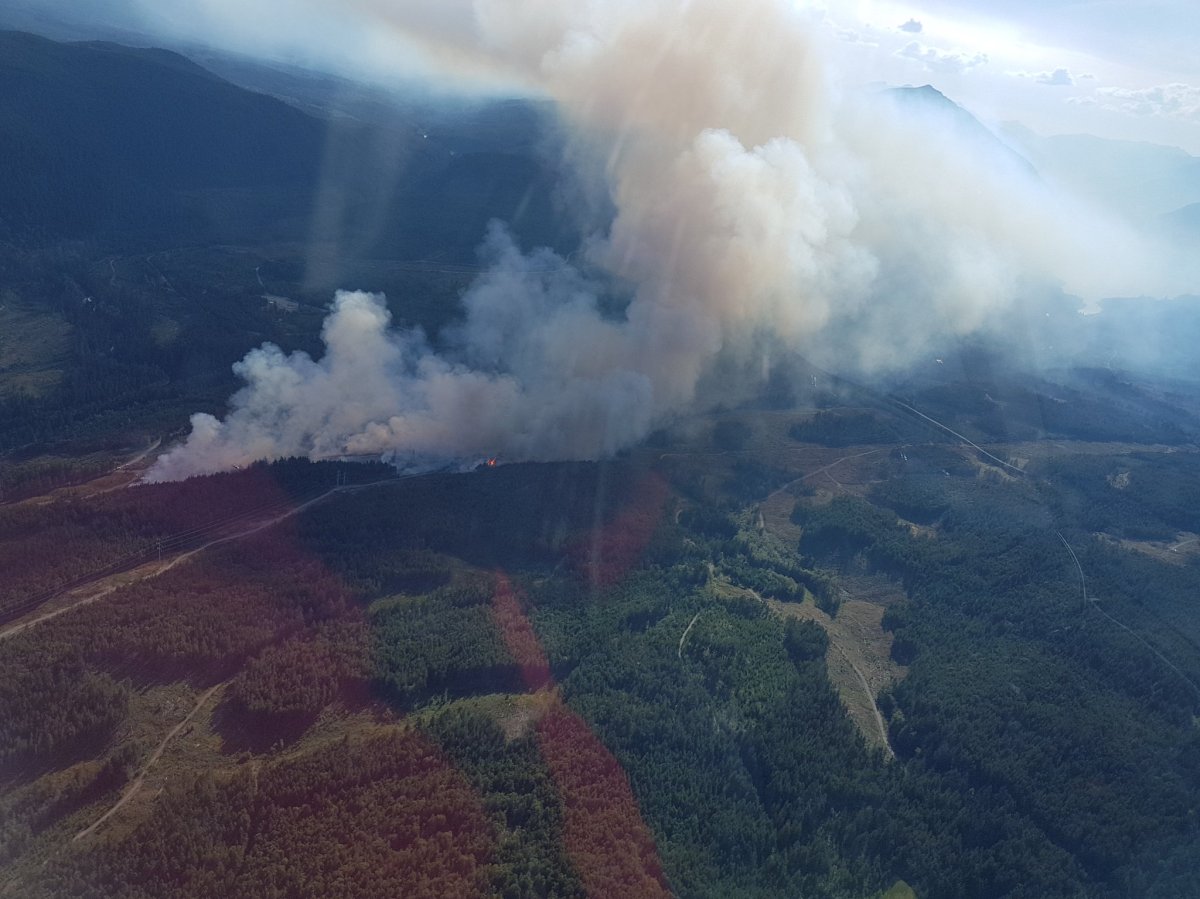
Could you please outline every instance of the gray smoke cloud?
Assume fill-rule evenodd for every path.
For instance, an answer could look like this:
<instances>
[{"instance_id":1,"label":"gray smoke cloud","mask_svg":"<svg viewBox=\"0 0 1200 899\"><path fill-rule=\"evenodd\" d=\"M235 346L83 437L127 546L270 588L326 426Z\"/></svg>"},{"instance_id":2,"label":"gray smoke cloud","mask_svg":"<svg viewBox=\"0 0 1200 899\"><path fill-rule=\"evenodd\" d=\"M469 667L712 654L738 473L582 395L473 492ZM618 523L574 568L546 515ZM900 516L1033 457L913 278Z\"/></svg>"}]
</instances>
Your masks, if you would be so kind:
<instances>
[{"instance_id":1,"label":"gray smoke cloud","mask_svg":"<svg viewBox=\"0 0 1200 899\"><path fill-rule=\"evenodd\" d=\"M968 333L1002 318L1026 282L1051 283L1085 298L1180 291L1164 280L1153 249L1129 229L1058 195L995 149L883 96L851 95L840 90L837 68L811 18L783 0L564 3L547 0L485 0L440 4L436 18L413 0L355 7L391 30L437 69L464 80L488 72L554 99L571 134L573 158L598 159L616 218L585 247L588 275L543 249L525 255L498 225L485 238L487 269L464 297L464 318L434 348L423 333L392 328L381 296L339 292L324 328L325 353L319 360L264 345L236 365L247 385L233 397L225 420L196 414L187 443L160 458L149 478L176 479L277 457L382 454L414 467L501 455L510 460L594 459L631 445L672 416L703 403L696 387L722 354L746 351L763 335L869 373L900 365L940 335ZM633 284L633 299L616 315L604 301L608 284Z\"/></svg>"}]
</instances>

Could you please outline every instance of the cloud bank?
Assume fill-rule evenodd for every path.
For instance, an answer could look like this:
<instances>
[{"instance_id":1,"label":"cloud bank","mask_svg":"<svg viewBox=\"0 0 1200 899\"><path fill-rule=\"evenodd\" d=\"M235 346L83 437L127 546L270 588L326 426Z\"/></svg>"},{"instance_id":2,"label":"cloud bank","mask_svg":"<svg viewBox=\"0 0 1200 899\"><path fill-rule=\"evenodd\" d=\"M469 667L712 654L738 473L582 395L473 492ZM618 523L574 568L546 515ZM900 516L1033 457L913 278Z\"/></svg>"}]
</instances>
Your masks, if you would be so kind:
<instances>
[{"instance_id":1,"label":"cloud bank","mask_svg":"<svg viewBox=\"0 0 1200 899\"><path fill-rule=\"evenodd\" d=\"M1096 90L1109 108L1116 109L1142 116L1158 116L1177 119L1200 124L1200 88L1184 83L1172 83L1139 89L1129 89L1113 87L1103 87Z\"/></svg>"},{"instance_id":2,"label":"cloud bank","mask_svg":"<svg viewBox=\"0 0 1200 899\"><path fill-rule=\"evenodd\" d=\"M962 51L945 51L913 40L896 52L897 56L920 62L930 71L944 73L960 73L988 63L987 54Z\"/></svg>"},{"instance_id":3,"label":"cloud bank","mask_svg":"<svg viewBox=\"0 0 1200 899\"><path fill-rule=\"evenodd\" d=\"M555 100L571 136L570 160L594 160L617 214L585 247L587 274L543 249L524 254L498 225L487 234L482 253L488 268L464 297L463 320L433 344L420 330L393 330L380 296L339 292L324 328L325 353L319 360L264 345L235 366L247 385L232 398L225 420L196 414L188 441L159 459L149 478L175 479L279 457L378 454L413 468L471 462L497 453L509 460L595 459L632 445L670 417L706 404L698 386L722 357L746 358L766 338L861 371L878 371L908 361L938 335L966 333L1001 318L1026 282L1051 283L1088 297L1142 291L1143 252L1134 236L1060 199L993 147L967 142L945 122L879 96L846 97L814 23L784 0L559 3L548 0L488 0L440 5L434 18L421 3L357 6L450 73L495 71ZM611 289L632 284L632 299L614 311Z\"/></svg>"},{"instance_id":4,"label":"cloud bank","mask_svg":"<svg viewBox=\"0 0 1200 899\"><path fill-rule=\"evenodd\" d=\"M1074 86L1075 80L1068 69L1060 67L1048 72L1043 72L1036 75L1035 79L1037 83L1049 86L1058 87L1065 87Z\"/></svg>"}]
</instances>

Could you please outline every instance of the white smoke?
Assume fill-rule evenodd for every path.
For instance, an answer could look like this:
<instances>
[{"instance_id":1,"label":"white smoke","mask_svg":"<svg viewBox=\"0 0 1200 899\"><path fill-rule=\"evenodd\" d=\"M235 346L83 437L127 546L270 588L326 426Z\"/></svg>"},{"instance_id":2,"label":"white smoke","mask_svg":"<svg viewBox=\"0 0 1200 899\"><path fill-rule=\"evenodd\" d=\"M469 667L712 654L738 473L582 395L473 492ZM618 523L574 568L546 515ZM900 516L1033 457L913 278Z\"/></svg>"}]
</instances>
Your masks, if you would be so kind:
<instances>
[{"instance_id":1,"label":"white smoke","mask_svg":"<svg viewBox=\"0 0 1200 899\"><path fill-rule=\"evenodd\" d=\"M412 0L363 5L435 63L457 72L501 72L554 98L572 134L576 158L599 153L617 213L609 231L588 245L592 270L634 285L634 297L621 316L603 312L604 279L590 280L546 250L524 256L500 227L488 234L484 254L490 267L464 298L464 317L435 351L421 331L394 331L380 296L339 292L324 329L325 354L319 361L266 346L249 354L235 369L246 382L224 421L196 414L188 442L160 459L150 478L173 479L284 456L390 455L414 466L500 454L509 459L596 459L633 444L666 418L698 403L697 384L722 352L735 353L763 333L869 371L910 359L933 335L968 332L1004 313L1025 280L1048 282L1088 297L1145 291L1146 251L1130 233L1064 201L997 153L877 96L843 98L811 21L785 0L698 0L671 2L484 0L442 8L435 22Z\"/></svg>"}]
</instances>

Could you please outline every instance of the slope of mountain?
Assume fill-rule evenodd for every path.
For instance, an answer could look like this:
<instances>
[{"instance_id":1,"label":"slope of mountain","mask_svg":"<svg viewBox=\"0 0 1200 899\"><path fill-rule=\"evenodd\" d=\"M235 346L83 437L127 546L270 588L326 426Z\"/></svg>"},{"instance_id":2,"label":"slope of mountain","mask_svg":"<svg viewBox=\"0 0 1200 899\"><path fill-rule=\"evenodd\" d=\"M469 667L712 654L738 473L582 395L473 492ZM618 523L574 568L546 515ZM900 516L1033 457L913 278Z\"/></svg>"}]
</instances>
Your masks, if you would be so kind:
<instances>
[{"instance_id":1,"label":"slope of mountain","mask_svg":"<svg viewBox=\"0 0 1200 899\"><path fill-rule=\"evenodd\" d=\"M530 243L561 244L565 238L554 222L554 169L542 151L545 115L530 104L511 102L431 111L428 104L381 101L376 93L347 91L339 81L315 75L309 85L297 74L240 66L245 81L274 87L290 99L301 96L305 110L274 96L239 87L178 53L98 42L64 44L21 32L0 32L0 166L10 175L0 182L0 236L21 243L86 238L167 246L207 241L240 242L312 239L330 241L381 257L439 255L471 260L491 218L507 221Z\"/></svg>"},{"instance_id":2,"label":"slope of mountain","mask_svg":"<svg viewBox=\"0 0 1200 899\"><path fill-rule=\"evenodd\" d=\"M202 227L203 207L195 202L197 192L252 190L259 194L300 191L313 182L320 162L324 129L319 122L277 100L237 88L175 53L99 43L62 44L20 32L0 33L0 158L7 176L0 185L0 216L10 234L79 238L104 227L137 234L166 228L188 232Z\"/></svg>"},{"instance_id":3,"label":"slope of mountain","mask_svg":"<svg viewBox=\"0 0 1200 899\"><path fill-rule=\"evenodd\" d=\"M1194 202L1166 214L1163 220L1168 229L1181 236L1194 238L1200 235L1200 202Z\"/></svg>"},{"instance_id":4,"label":"slope of mountain","mask_svg":"<svg viewBox=\"0 0 1200 899\"><path fill-rule=\"evenodd\" d=\"M1144 143L1110 140L1083 134L1042 136L1014 123L1007 123L1001 131L1042 173L1088 198L1136 221L1150 221L1192 203L1200 202L1200 159L1178 148Z\"/></svg>"},{"instance_id":5,"label":"slope of mountain","mask_svg":"<svg viewBox=\"0 0 1200 899\"><path fill-rule=\"evenodd\" d=\"M139 45L145 44L149 36L136 30L137 16L122 0L93 0L86 4L57 3L52 0L8 0L0 9L0 30L24 31L61 41L85 40L101 38Z\"/></svg>"},{"instance_id":6,"label":"slope of mountain","mask_svg":"<svg viewBox=\"0 0 1200 899\"><path fill-rule=\"evenodd\" d=\"M264 338L288 349L314 346L323 307L336 288L351 287L385 293L398 320L435 331L454 315L491 219L507 222L522 246L549 245L568 252L578 238L558 213L559 178L546 110L518 101L440 105L408 97L388 102L383 94L318 75L243 65L239 80L286 95L286 100L236 84L177 53L97 42L65 44L19 32L0 32L0 308L56 339L22 340L19 353L0 351L0 450L47 441L86 441L150 407L231 380L230 365ZM210 402L193 394L192 407Z\"/></svg>"},{"instance_id":7,"label":"slope of mountain","mask_svg":"<svg viewBox=\"0 0 1200 899\"><path fill-rule=\"evenodd\" d=\"M971 113L929 84L918 87L906 86L888 89L885 94L909 114L926 117L932 122L943 128L948 127L953 135L966 144L975 146L980 151L996 161L1028 176L1036 177L1038 173L1035 166L1026 158L1000 139Z\"/></svg>"},{"instance_id":8,"label":"slope of mountain","mask_svg":"<svg viewBox=\"0 0 1200 899\"><path fill-rule=\"evenodd\" d=\"M572 250L577 234L553 196L561 189L558 160L561 156L557 122L550 102L504 97L476 103L416 90L384 89L327 73L320 73L201 48L190 55L210 70L244 88L275 97L324 121L328 130L325 178L342 185L349 185L365 205L353 211L360 217L357 241L374 255L449 256L470 260L491 218L503 220L528 245L547 245ZM379 172L394 180L379 183ZM368 180L353 187L367 173Z\"/></svg>"},{"instance_id":9,"label":"slope of mountain","mask_svg":"<svg viewBox=\"0 0 1200 899\"><path fill-rule=\"evenodd\" d=\"M0 519L0 815L0 876L23 898L185 896L266 896L281 883L292 896L614 896L883 898L1190 896L1199 844L1197 750L1200 457L1189 445L1162 446L1116 401L1102 411L1120 443L1066 429L1071 405L1136 394L1138 387L1095 373L1074 390L1027 398L979 355L937 367L945 382L907 401L865 395L824 411L744 409L689 423L615 463L510 464L471 472L396 479L385 465L289 462L191 481L113 489L135 471L5 509ZM992 406L1021 422L1041 402L1062 438L1034 442L986 428ZM64 582L91 586L59 597Z\"/></svg>"}]
</instances>

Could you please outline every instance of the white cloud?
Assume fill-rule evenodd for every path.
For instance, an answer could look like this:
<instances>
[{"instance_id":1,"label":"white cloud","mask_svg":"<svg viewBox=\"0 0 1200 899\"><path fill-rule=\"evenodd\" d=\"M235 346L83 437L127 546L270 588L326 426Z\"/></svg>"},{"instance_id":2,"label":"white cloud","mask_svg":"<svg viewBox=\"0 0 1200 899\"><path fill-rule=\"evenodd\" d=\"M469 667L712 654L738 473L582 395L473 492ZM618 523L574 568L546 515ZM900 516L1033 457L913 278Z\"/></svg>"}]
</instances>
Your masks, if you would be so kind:
<instances>
[{"instance_id":1,"label":"white cloud","mask_svg":"<svg viewBox=\"0 0 1200 899\"><path fill-rule=\"evenodd\" d=\"M897 28L901 31L914 34L920 34L923 30L923 24L915 19L911 18Z\"/></svg>"},{"instance_id":2,"label":"white cloud","mask_svg":"<svg viewBox=\"0 0 1200 899\"><path fill-rule=\"evenodd\" d=\"M1132 89L1113 87L1103 87L1096 90L1102 104L1107 109L1120 111L1140 116L1151 116L1174 119L1190 122L1200 122L1200 88L1184 83L1171 83L1146 88Z\"/></svg>"},{"instance_id":3,"label":"white cloud","mask_svg":"<svg viewBox=\"0 0 1200 899\"><path fill-rule=\"evenodd\" d=\"M1060 67L1050 72L1043 72L1034 76L1037 83L1050 86L1060 87L1064 87L1074 86L1075 80L1068 69Z\"/></svg>"},{"instance_id":4,"label":"white cloud","mask_svg":"<svg viewBox=\"0 0 1200 899\"><path fill-rule=\"evenodd\" d=\"M879 44L854 29L844 28L839 28L836 32L838 39L844 42L858 45L868 48L877 48Z\"/></svg>"},{"instance_id":5,"label":"white cloud","mask_svg":"<svg viewBox=\"0 0 1200 899\"><path fill-rule=\"evenodd\" d=\"M929 71L959 73L988 62L987 54L980 53L970 53L962 50L946 51L925 45L913 40L897 51L895 55L922 63Z\"/></svg>"}]
</instances>

